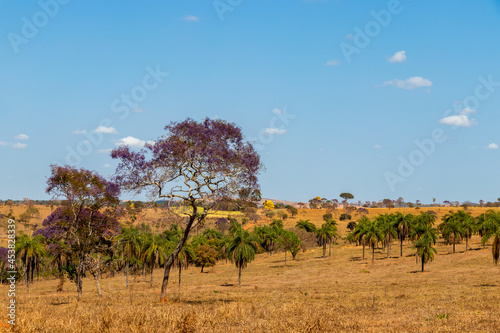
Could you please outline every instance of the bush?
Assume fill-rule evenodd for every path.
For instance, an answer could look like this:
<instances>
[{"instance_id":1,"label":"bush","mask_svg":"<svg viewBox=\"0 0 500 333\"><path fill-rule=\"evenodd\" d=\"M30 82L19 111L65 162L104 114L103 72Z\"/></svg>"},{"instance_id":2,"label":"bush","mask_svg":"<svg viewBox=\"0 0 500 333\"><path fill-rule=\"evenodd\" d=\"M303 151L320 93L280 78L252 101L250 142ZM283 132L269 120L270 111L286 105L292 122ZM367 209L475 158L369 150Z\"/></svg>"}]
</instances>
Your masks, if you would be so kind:
<instances>
[{"instance_id":1,"label":"bush","mask_svg":"<svg viewBox=\"0 0 500 333\"><path fill-rule=\"evenodd\" d=\"M351 218L352 218L350 214L344 214L346 213L342 214L341 214L339 218L342 221L347 220L351 220Z\"/></svg>"}]
</instances>

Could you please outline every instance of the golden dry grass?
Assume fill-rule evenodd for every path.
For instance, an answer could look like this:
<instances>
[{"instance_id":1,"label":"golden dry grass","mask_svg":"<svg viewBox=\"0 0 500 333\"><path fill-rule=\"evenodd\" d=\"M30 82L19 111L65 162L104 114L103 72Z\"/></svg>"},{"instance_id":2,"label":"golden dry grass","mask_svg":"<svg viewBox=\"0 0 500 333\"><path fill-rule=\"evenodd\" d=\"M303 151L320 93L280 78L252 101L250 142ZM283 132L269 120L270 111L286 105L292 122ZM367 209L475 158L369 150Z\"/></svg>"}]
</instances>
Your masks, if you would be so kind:
<instances>
[{"instance_id":1,"label":"golden dry grass","mask_svg":"<svg viewBox=\"0 0 500 333\"><path fill-rule=\"evenodd\" d=\"M465 244L457 245L457 254L450 254L452 248L442 243L437 244L438 254L433 262L426 265L426 273L420 273L410 244L404 243L404 257L399 259L399 247L394 243L391 258L387 259L381 248L375 252L375 263L361 259L362 247L341 244L334 246L332 258L321 259L322 251L319 247L301 254L285 267L283 252L274 255L260 254L243 272L241 288L237 286L237 269L229 263L221 262L203 274L197 267L183 272L182 285L178 290L176 271L172 271L167 302L159 304L159 291L163 271L157 268L154 278L154 287L150 289L148 278L137 277L129 289L125 290L125 277L121 274L101 281L104 296L100 300L97 296L94 282L88 277L84 282L83 301L77 302L74 284L66 282L63 293L55 293L58 281L54 279L34 282L29 295L20 281L17 286L17 326L3 331L26 332L274 332L500 332L500 266L493 266L490 247L483 249L477 236L470 243L473 250L465 253ZM285 227L294 225L299 218L309 218L313 223L320 224L323 210L307 210L305 215L286 221ZM0 304L7 304L7 286L1 285ZM6 316L1 314L0 321L5 324ZM367 251L367 258L371 258L371 253Z\"/></svg>"}]
</instances>

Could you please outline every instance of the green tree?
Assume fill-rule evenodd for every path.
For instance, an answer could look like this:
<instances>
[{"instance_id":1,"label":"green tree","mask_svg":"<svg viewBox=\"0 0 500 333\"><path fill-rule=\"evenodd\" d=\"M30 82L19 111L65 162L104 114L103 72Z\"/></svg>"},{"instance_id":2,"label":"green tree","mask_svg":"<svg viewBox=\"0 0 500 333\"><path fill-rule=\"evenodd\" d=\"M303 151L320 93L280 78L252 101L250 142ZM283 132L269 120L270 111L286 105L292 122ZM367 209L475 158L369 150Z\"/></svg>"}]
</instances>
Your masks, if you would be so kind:
<instances>
[{"instance_id":1,"label":"green tree","mask_svg":"<svg viewBox=\"0 0 500 333\"><path fill-rule=\"evenodd\" d=\"M23 273L26 283L28 293L29 289L30 282L33 283L33 276L35 271L39 271L42 258L46 256L47 252L46 251L43 243L45 238L43 236L39 235L33 237L26 234L22 233L16 238L15 249L16 253L16 257L20 259L21 265L23 268Z\"/></svg>"},{"instance_id":2,"label":"green tree","mask_svg":"<svg viewBox=\"0 0 500 333\"><path fill-rule=\"evenodd\" d=\"M362 245L363 249L363 253L362 258L364 261L365 257L365 247L366 245L365 236L367 229L368 224L371 222L370 219L365 216L362 216L358 221L358 223L355 228L353 232L353 237L356 242Z\"/></svg>"},{"instance_id":3,"label":"green tree","mask_svg":"<svg viewBox=\"0 0 500 333\"><path fill-rule=\"evenodd\" d=\"M433 261L434 257L434 254L438 253L437 252L437 250L433 247L433 243L432 239L427 237L423 237L418 240L415 245L416 251L416 256L420 258L422 266L421 271L424 272L424 265L430 261Z\"/></svg>"},{"instance_id":4,"label":"green tree","mask_svg":"<svg viewBox=\"0 0 500 333\"><path fill-rule=\"evenodd\" d=\"M239 284L241 287L241 273L242 269L246 268L248 263L254 260L257 250L258 246L257 242L253 236L246 230L240 229L235 233L230 245L228 249L231 256L231 260L236 266L239 270Z\"/></svg>"},{"instance_id":5,"label":"green tree","mask_svg":"<svg viewBox=\"0 0 500 333\"><path fill-rule=\"evenodd\" d=\"M215 266L217 259L217 252L214 248L207 244L206 244L199 246L195 251L195 262L198 267L201 267L201 272L203 273L204 266L205 267L210 267Z\"/></svg>"},{"instance_id":6,"label":"green tree","mask_svg":"<svg viewBox=\"0 0 500 333\"><path fill-rule=\"evenodd\" d=\"M118 235L116 240L118 249L122 256L125 265L126 283L126 288L128 288L129 282L129 268L131 261L135 258L139 256L141 248L140 247L140 241L141 235L138 229L131 227L121 229L121 234Z\"/></svg>"},{"instance_id":7,"label":"green tree","mask_svg":"<svg viewBox=\"0 0 500 333\"><path fill-rule=\"evenodd\" d=\"M365 229L364 238L368 245L371 246L372 250L372 264L374 261L374 256L375 248L378 244L378 243L384 239L384 236L382 231L379 227L377 223L375 221L371 221L366 224Z\"/></svg>"},{"instance_id":8,"label":"green tree","mask_svg":"<svg viewBox=\"0 0 500 333\"><path fill-rule=\"evenodd\" d=\"M455 253L455 247L456 243L461 241L464 236L465 232L461 219L462 215L457 212L449 211L451 212L442 217L443 222L438 226L442 234L444 239L449 243L453 243L453 253Z\"/></svg>"},{"instance_id":9,"label":"green tree","mask_svg":"<svg viewBox=\"0 0 500 333\"><path fill-rule=\"evenodd\" d=\"M390 214L379 214L375 219L376 222L381 230L381 231L384 236L384 241L387 248L387 258L389 258L391 250L392 240L397 238L398 233L397 232L397 228L394 222L394 215Z\"/></svg>"},{"instance_id":10,"label":"green tree","mask_svg":"<svg viewBox=\"0 0 500 333\"><path fill-rule=\"evenodd\" d=\"M492 251L493 260L496 266L500 257L500 213L489 210L484 217L484 234L482 237L482 243L485 244L489 239L493 238Z\"/></svg>"},{"instance_id":11,"label":"green tree","mask_svg":"<svg viewBox=\"0 0 500 333\"><path fill-rule=\"evenodd\" d=\"M318 230L317 228L316 234L317 240L319 245L323 247L323 258L326 258L326 245L329 244L329 256L331 256L331 245L334 239L338 236L336 227L333 225L328 223L324 223Z\"/></svg>"},{"instance_id":12,"label":"green tree","mask_svg":"<svg viewBox=\"0 0 500 333\"><path fill-rule=\"evenodd\" d=\"M396 212L398 213L395 213L394 221L395 225L397 228L398 232L398 236L400 243L400 257L403 257L403 244L404 240L408 237L413 223L414 216L411 214L406 214L406 215L400 212Z\"/></svg>"},{"instance_id":13,"label":"green tree","mask_svg":"<svg viewBox=\"0 0 500 333\"><path fill-rule=\"evenodd\" d=\"M153 287L153 277L154 269L155 265L162 265L165 259L166 254L170 252L171 245L161 234L157 234L145 233L143 236L143 249L142 249L144 264L148 264L150 268L151 272L150 281L150 286Z\"/></svg>"},{"instance_id":14,"label":"green tree","mask_svg":"<svg viewBox=\"0 0 500 333\"><path fill-rule=\"evenodd\" d=\"M296 256L297 255L301 248L301 241L297 235L293 232L284 230L280 235L280 237L279 241L281 244L284 250L285 254L285 265L286 267L287 259L287 252L290 252L294 261Z\"/></svg>"},{"instance_id":15,"label":"green tree","mask_svg":"<svg viewBox=\"0 0 500 333\"><path fill-rule=\"evenodd\" d=\"M296 224L296 228L302 229L308 232L312 232L315 233L316 231L316 226L308 220L299 220Z\"/></svg>"}]
</instances>

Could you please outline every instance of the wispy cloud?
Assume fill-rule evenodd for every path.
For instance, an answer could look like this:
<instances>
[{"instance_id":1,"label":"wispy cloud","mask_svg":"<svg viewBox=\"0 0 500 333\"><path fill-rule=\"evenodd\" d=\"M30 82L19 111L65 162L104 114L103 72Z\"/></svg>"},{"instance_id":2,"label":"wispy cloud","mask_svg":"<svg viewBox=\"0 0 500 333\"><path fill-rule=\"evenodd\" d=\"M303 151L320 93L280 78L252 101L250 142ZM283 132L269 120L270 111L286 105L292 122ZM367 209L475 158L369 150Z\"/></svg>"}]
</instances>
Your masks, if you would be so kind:
<instances>
[{"instance_id":1,"label":"wispy cloud","mask_svg":"<svg viewBox=\"0 0 500 333\"><path fill-rule=\"evenodd\" d=\"M378 144L376 144L372 147L375 149L382 149L382 146Z\"/></svg>"},{"instance_id":2,"label":"wispy cloud","mask_svg":"<svg viewBox=\"0 0 500 333\"><path fill-rule=\"evenodd\" d=\"M190 22L195 22L199 21L199 17L192 15L188 15L184 17L184 20Z\"/></svg>"},{"instance_id":3,"label":"wispy cloud","mask_svg":"<svg viewBox=\"0 0 500 333\"><path fill-rule=\"evenodd\" d=\"M431 87L433 83L429 80L419 76L415 76L417 77L411 77L405 80L395 79L388 81L384 82L383 86L393 85L399 88L409 90L422 87Z\"/></svg>"},{"instance_id":4,"label":"wispy cloud","mask_svg":"<svg viewBox=\"0 0 500 333\"><path fill-rule=\"evenodd\" d=\"M265 131L265 133L270 134L276 134L281 135L286 133L286 129L272 128L266 128Z\"/></svg>"},{"instance_id":5,"label":"wispy cloud","mask_svg":"<svg viewBox=\"0 0 500 333\"><path fill-rule=\"evenodd\" d=\"M486 148L487 149L497 149L499 148L498 144L494 143L489 144Z\"/></svg>"},{"instance_id":6,"label":"wispy cloud","mask_svg":"<svg viewBox=\"0 0 500 333\"><path fill-rule=\"evenodd\" d=\"M116 141L115 144L117 146L128 146L132 148L140 148L144 147L146 143L154 144L154 141L147 141L147 142L131 136L127 136L129 137L126 137Z\"/></svg>"},{"instance_id":7,"label":"wispy cloud","mask_svg":"<svg viewBox=\"0 0 500 333\"><path fill-rule=\"evenodd\" d=\"M29 138L29 136L25 134L18 134L20 135L16 135L14 138L18 140L28 140Z\"/></svg>"},{"instance_id":8,"label":"wispy cloud","mask_svg":"<svg viewBox=\"0 0 500 333\"><path fill-rule=\"evenodd\" d=\"M393 63L398 62L402 62L406 61L406 51L402 50L397 52L388 59L388 61Z\"/></svg>"},{"instance_id":9,"label":"wispy cloud","mask_svg":"<svg viewBox=\"0 0 500 333\"><path fill-rule=\"evenodd\" d=\"M442 124L449 125L463 127L469 127L476 124L474 120L469 118L468 115L464 114L460 114L458 115L454 115L443 118L438 121Z\"/></svg>"},{"instance_id":10,"label":"wispy cloud","mask_svg":"<svg viewBox=\"0 0 500 333\"><path fill-rule=\"evenodd\" d=\"M3 146L10 146L11 144L11 143L0 141L0 147Z\"/></svg>"},{"instance_id":11,"label":"wispy cloud","mask_svg":"<svg viewBox=\"0 0 500 333\"><path fill-rule=\"evenodd\" d=\"M78 129L74 131L73 130L73 134L77 135L84 134L88 131L84 130L86 129L82 130Z\"/></svg>"},{"instance_id":12,"label":"wispy cloud","mask_svg":"<svg viewBox=\"0 0 500 333\"><path fill-rule=\"evenodd\" d=\"M106 168L109 168L110 166L110 164L104 164L105 169Z\"/></svg>"},{"instance_id":13,"label":"wispy cloud","mask_svg":"<svg viewBox=\"0 0 500 333\"><path fill-rule=\"evenodd\" d=\"M477 112L477 111L472 109L468 107L467 107L463 109L462 109L460 113L458 114L464 115L473 114Z\"/></svg>"},{"instance_id":14,"label":"wispy cloud","mask_svg":"<svg viewBox=\"0 0 500 333\"><path fill-rule=\"evenodd\" d=\"M16 143L12 145L12 148L17 149L23 149L27 147L27 144L21 143Z\"/></svg>"},{"instance_id":15,"label":"wispy cloud","mask_svg":"<svg viewBox=\"0 0 500 333\"><path fill-rule=\"evenodd\" d=\"M331 60L326 62L326 66L336 66L340 65L340 61L333 59L335 60Z\"/></svg>"},{"instance_id":16,"label":"wispy cloud","mask_svg":"<svg viewBox=\"0 0 500 333\"><path fill-rule=\"evenodd\" d=\"M114 127L112 127L98 126L94 131L95 133L112 134L118 134L118 133Z\"/></svg>"}]
</instances>

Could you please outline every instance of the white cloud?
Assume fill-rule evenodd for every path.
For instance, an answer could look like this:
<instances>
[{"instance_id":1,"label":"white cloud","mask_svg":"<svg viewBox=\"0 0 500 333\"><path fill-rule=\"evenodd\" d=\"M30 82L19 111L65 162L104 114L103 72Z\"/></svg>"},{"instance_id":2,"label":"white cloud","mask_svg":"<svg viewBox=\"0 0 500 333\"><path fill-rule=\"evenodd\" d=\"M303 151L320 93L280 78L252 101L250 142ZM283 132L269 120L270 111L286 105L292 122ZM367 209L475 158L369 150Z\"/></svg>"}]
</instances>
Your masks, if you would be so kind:
<instances>
[{"instance_id":1,"label":"white cloud","mask_svg":"<svg viewBox=\"0 0 500 333\"><path fill-rule=\"evenodd\" d=\"M81 134L85 134L87 132L84 128L84 130L76 129L78 130L73 131L73 134L77 134L75 135Z\"/></svg>"},{"instance_id":2,"label":"white cloud","mask_svg":"<svg viewBox=\"0 0 500 333\"><path fill-rule=\"evenodd\" d=\"M340 65L340 61L336 60L331 60L327 62L326 61L326 66L336 66Z\"/></svg>"},{"instance_id":3,"label":"white cloud","mask_svg":"<svg viewBox=\"0 0 500 333\"><path fill-rule=\"evenodd\" d=\"M142 148L147 143L153 144L155 142L153 141L149 141L147 142L134 137L129 136L116 141L115 144L117 146L128 146L132 148Z\"/></svg>"},{"instance_id":4,"label":"white cloud","mask_svg":"<svg viewBox=\"0 0 500 333\"><path fill-rule=\"evenodd\" d=\"M432 82L429 80L419 76L415 77L411 77L405 80L395 79L388 81L384 82L383 86L392 85L393 85L399 88L409 90L421 87L428 87L432 86Z\"/></svg>"},{"instance_id":5,"label":"white cloud","mask_svg":"<svg viewBox=\"0 0 500 333\"><path fill-rule=\"evenodd\" d=\"M457 126L464 127L469 127L475 124L474 120L468 119L470 118L466 115L462 114L461 115L457 115L449 116L439 120L439 123L447 125Z\"/></svg>"},{"instance_id":6,"label":"white cloud","mask_svg":"<svg viewBox=\"0 0 500 333\"><path fill-rule=\"evenodd\" d=\"M393 63L396 62L402 62L406 61L406 51L402 50L397 52L392 56L390 57L388 61Z\"/></svg>"},{"instance_id":7,"label":"white cloud","mask_svg":"<svg viewBox=\"0 0 500 333\"><path fill-rule=\"evenodd\" d=\"M109 168L110 166L110 164L104 164L105 169L106 168Z\"/></svg>"},{"instance_id":8,"label":"white cloud","mask_svg":"<svg viewBox=\"0 0 500 333\"><path fill-rule=\"evenodd\" d=\"M281 115L283 114L283 110L279 109L280 108L276 108L272 110L272 114L273 113L277 115Z\"/></svg>"},{"instance_id":9,"label":"white cloud","mask_svg":"<svg viewBox=\"0 0 500 333\"><path fill-rule=\"evenodd\" d=\"M188 15L184 17L185 22L186 21L193 22L199 21L199 17L192 15Z\"/></svg>"},{"instance_id":10,"label":"white cloud","mask_svg":"<svg viewBox=\"0 0 500 333\"><path fill-rule=\"evenodd\" d=\"M375 149L382 149L382 146L378 144L377 144L372 147Z\"/></svg>"},{"instance_id":11,"label":"white cloud","mask_svg":"<svg viewBox=\"0 0 500 333\"><path fill-rule=\"evenodd\" d=\"M0 147L3 146L10 146L11 144L11 143L0 141Z\"/></svg>"},{"instance_id":12,"label":"white cloud","mask_svg":"<svg viewBox=\"0 0 500 333\"><path fill-rule=\"evenodd\" d=\"M17 149L23 149L27 147L27 144L20 143L16 143L12 145L12 148Z\"/></svg>"},{"instance_id":13,"label":"white cloud","mask_svg":"<svg viewBox=\"0 0 500 333\"><path fill-rule=\"evenodd\" d=\"M20 140L28 140L29 138L29 136L25 134L21 134L17 135L13 138Z\"/></svg>"},{"instance_id":14,"label":"white cloud","mask_svg":"<svg viewBox=\"0 0 500 333\"><path fill-rule=\"evenodd\" d=\"M286 129L272 128L266 128L265 131L265 133L270 134L276 134L281 135L286 133Z\"/></svg>"},{"instance_id":15,"label":"white cloud","mask_svg":"<svg viewBox=\"0 0 500 333\"><path fill-rule=\"evenodd\" d=\"M98 126L96 130L94 130L95 133L112 134L118 134L115 128L113 127Z\"/></svg>"},{"instance_id":16,"label":"white cloud","mask_svg":"<svg viewBox=\"0 0 500 333\"><path fill-rule=\"evenodd\" d=\"M489 144L486 148L487 149L497 149L499 148L498 144L494 143Z\"/></svg>"},{"instance_id":17,"label":"white cloud","mask_svg":"<svg viewBox=\"0 0 500 333\"><path fill-rule=\"evenodd\" d=\"M96 151L99 153L109 153L113 150L111 149L101 149Z\"/></svg>"}]
</instances>

